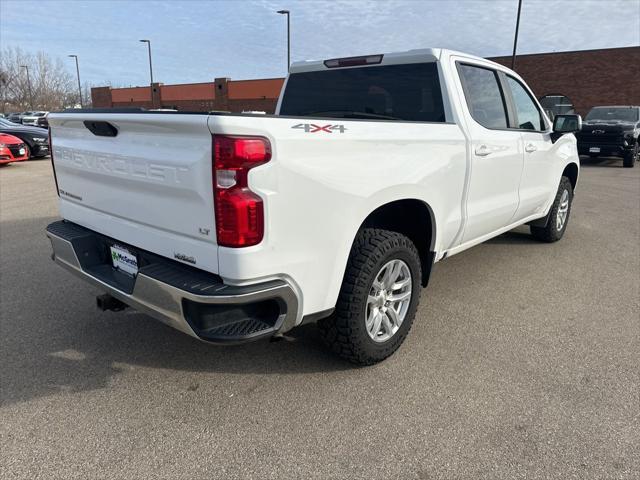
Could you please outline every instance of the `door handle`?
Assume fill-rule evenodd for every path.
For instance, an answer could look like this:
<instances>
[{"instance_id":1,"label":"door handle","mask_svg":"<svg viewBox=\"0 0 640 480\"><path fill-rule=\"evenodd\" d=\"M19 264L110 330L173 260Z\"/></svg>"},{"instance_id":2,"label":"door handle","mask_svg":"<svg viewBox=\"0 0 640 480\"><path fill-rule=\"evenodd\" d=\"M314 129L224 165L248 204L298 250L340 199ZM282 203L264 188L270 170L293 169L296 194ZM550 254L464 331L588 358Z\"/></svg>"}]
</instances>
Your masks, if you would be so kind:
<instances>
[{"instance_id":1,"label":"door handle","mask_svg":"<svg viewBox=\"0 0 640 480\"><path fill-rule=\"evenodd\" d=\"M530 153L534 152L538 149L537 148L535 145L531 144L527 144L525 147L525 152Z\"/></svg>"},{"instance_id":2,"label":"door handle","mask_svg":"<svg viewBox=\"0 0 640 480\"><path fill-rule=\"evenodd\" d=\"M491 154L491 150L486 144L482 144L475 148L475 154L478 156L486 156L490 154Z\"/></svg>"}]
</instances>

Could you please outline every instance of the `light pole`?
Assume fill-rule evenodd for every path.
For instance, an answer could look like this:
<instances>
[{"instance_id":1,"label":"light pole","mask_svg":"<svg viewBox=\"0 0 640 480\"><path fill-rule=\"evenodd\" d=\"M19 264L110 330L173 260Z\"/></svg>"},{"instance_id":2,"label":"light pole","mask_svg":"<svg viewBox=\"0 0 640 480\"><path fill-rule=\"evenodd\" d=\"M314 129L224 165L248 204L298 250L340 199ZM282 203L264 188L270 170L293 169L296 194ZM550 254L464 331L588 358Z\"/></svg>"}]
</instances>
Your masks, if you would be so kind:
<instances>
[{"instance_id":1,"label":"light pole","mask_svg":"<svg viewBox=\"0 0 640 480\"><path fill-rule=\"evenodd\" d=\"M149 66L150 72L150 88L151 102L153 108L154 106L153 83L152 57L151 56L151 44L150 40L146 39L140 39L142 40L138 40L142 43L146 43L148 47Z\"/></svg>"},{"instance_id":2,"label":"light pole","mask_svg":"<svg viewBox=\"0 0 640 480\"><path fill-rule=\"evenodd\" d=\"M290 11L288 10L280 10L276 12L279 14L286 15L287 19L287 72L289 71L290 63Z\"/></svg>"},{"instance_id":3,"label":"light pole","mask_svg":"<svg viewBox=\"0 0 640 480\"><path fill-rule=\"evenodd\" d=\"M78 56L76 55L68 55L68 57L76 59L75 60L77 74L78 88L80 104L81 108L83 108L82 92L81 87L80 76L79 71Z\"/></svg>"},{"instance_id":4,"label":"light pole","mask_svg":"<svg viewBox=\"0 0 640 480\"><path fill-rule=\"evenodd\" d=\"M511 69L513 70L515 69L516 51L518 37L520 18L521 12L522 0L518 0L518 4L517 19L515 32L513 49L511 65Z\"/></svg>"},{"instance_id":5,"label":"light pole","mask_svg":"<svg viewBox=\"0 0 640 480\"><path fill-rule=\"evenodd\" d=\"M27 65L21 65L21 68L26 68L28 86L30 101L31 110L33 110L34 109L33 98L30 80L29 74L29 70Z\"/></svg>"}]
</instances>

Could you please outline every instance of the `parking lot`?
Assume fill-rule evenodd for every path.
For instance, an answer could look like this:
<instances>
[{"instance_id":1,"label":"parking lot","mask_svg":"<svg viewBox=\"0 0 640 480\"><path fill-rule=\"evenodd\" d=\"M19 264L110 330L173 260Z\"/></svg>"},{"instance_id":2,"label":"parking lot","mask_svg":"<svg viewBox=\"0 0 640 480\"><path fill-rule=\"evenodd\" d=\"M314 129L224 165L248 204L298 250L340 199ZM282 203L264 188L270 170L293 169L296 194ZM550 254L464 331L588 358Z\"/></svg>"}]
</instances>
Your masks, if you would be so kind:
<instances>
[{"instance_id":1,"label":"parking lot","mask_svg":"<svg viewBox=\"0 0 640 480\"><path fill-rule=\"evenodd\" d=\"M623 169L619 160L588 161L583 167L568 231L559 244L534 242L522 227L438 264L428 289L423 292L416 322L402 350L380 365L356 369L325 350L312 326L293 331L291 339L220 348L206 345L135 312L98 312L94 304L98 291L53 264L43 228L57 217L56 192L48 159L11 165L0 170L1 345L0 478L335 478L470 479L559 478L636 479L640 477L640 167Z\"/></svg>"}]
</instances>

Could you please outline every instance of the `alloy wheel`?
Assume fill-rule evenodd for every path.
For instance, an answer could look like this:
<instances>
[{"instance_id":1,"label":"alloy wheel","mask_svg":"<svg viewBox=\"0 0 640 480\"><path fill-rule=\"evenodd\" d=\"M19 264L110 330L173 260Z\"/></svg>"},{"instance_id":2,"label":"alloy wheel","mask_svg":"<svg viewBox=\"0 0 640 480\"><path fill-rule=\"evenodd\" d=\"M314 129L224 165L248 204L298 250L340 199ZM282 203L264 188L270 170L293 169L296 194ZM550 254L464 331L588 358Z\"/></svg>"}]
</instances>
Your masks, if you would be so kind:
<instances>
[{"instance_id":1,"label":"alloy wheel","mask_svg":"<svg viewBox=\"0 0 640 480\"><path fill-rule=\"evenodd\" d=\"M398 258L386 263L379 271L374 280L369 292L366 307L366 329L369 336L372 340L379 343L387 341L398 331L404 320L410 305L412 290L412 284L411 273L406 263Z\"/></svg>"}]
</instances>

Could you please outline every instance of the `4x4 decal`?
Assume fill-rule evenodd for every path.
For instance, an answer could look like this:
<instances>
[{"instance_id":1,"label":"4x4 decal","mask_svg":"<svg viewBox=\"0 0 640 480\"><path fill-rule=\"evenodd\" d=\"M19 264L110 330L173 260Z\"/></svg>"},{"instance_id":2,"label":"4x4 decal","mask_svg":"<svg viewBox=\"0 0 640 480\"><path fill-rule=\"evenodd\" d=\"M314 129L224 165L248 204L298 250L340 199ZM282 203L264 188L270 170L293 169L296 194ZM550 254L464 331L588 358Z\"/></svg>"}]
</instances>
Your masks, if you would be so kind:
<instances>
[{"instance_id":1,"label":"4x4 decal","mask_svg":"<svg viewBox=\"0 0 640 480\"><path fill-rule=\"evenodd\" d=\"M338 131L343 134L347 129L344 125L322 125L310 124L297 124L291 127L293 129L303 129L307 133L314 133L318 132L333 133L334 131Z\"/></svg>"}]
</instances>

